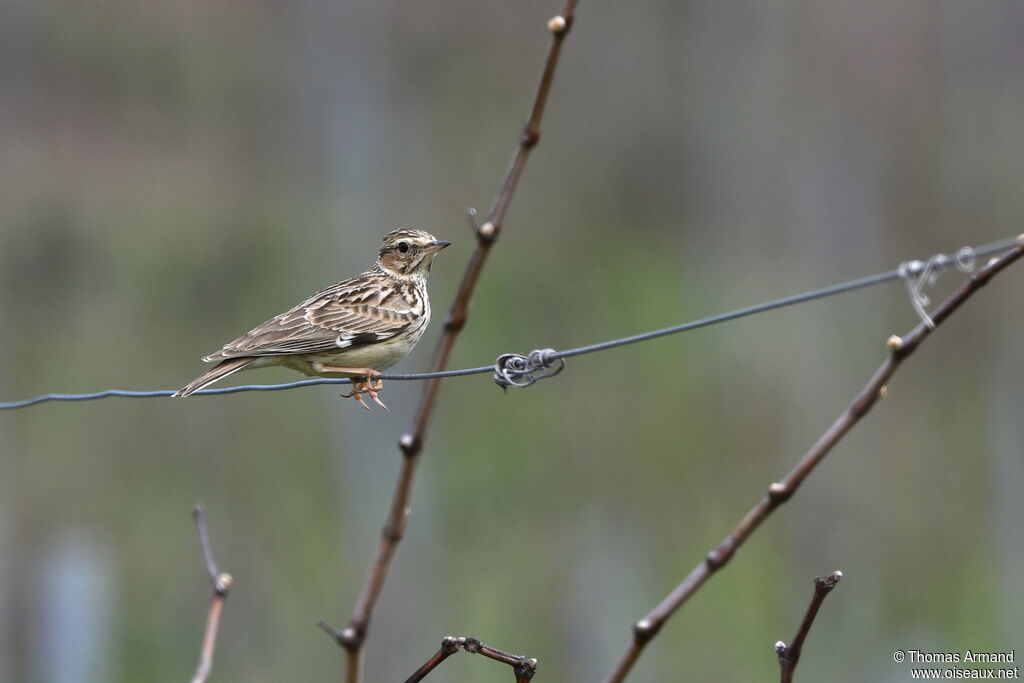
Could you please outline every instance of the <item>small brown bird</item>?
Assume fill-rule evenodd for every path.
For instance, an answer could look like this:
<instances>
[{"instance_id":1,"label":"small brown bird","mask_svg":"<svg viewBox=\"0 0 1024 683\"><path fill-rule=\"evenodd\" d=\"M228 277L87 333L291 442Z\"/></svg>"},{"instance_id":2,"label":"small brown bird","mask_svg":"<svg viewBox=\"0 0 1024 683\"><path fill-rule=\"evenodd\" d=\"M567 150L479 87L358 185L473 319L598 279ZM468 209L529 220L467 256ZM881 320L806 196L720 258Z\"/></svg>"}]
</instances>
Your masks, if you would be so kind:
<instances>
[{"instance_id":1,"label":"small brown bird","mask_svg":"<svg viewBox=\"0 0 1024 683\"><path fill-rule=\"evenodd\" d=\"M314 294L293 308L258 326L201 360L218 364L173 395L188 396L220 379L243 369L281 365L315 376L348 377L353 379L351 396L369 410L361 395L365 391L379 406L388 409L378 397L382 382L373 378L408 354L422 337L431 316L426 283L434 255L451 243L439 240L423 230L402 228L385 235L376 263L361 275L343 280Z\"/></svg>"}]
</instances>

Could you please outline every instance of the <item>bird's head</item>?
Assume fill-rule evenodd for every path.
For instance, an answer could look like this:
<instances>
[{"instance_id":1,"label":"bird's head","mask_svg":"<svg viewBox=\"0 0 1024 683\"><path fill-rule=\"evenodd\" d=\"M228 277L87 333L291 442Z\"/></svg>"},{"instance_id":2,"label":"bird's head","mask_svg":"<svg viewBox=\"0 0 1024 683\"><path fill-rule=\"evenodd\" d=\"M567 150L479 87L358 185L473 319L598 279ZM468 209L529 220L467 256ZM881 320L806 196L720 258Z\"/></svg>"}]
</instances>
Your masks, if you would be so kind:
<instances>
[{"instance_id":1,"label":"bird's head","mask_svg":"<svg viewBox=\"0 0 1024 683\"><path fill-rule=\"evenodd\" d=\"M402 279L425 278L429 272L435 254L452 243L438 240L427 232L417 229L401 228L386 234L377 261L380 268L391 275Z\"/></svg>"}]
</instances>

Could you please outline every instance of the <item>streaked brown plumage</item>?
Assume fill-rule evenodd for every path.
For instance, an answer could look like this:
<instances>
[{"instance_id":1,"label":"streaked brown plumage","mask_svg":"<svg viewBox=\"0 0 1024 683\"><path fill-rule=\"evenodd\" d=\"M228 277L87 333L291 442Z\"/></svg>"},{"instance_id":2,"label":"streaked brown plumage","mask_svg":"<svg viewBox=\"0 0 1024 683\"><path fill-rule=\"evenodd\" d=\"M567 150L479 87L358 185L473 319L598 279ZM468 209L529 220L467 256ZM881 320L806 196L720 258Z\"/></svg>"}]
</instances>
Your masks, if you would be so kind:
<instances>
[{"instance_id":1,"label":"streaked brown plumage","mask_svg":"<svg viewBox=\"0 0 1024 683\"><path fill-rule=\"evenodd\" d=\"M203 359L218 364L177 392L174 396L187 396L230 374L244 369L282 365L310 375L354 378L352 396L365 407L361 394L365 391L378 404L386 408L377 395L381 383L372 377L408 354L420 339L430 319L430 309L426 281L434 255L449 244L421 230L402 228L385 235L377 260L369 270L319 291L291 309L260 325Z\"/></svg>"}]
</instances>

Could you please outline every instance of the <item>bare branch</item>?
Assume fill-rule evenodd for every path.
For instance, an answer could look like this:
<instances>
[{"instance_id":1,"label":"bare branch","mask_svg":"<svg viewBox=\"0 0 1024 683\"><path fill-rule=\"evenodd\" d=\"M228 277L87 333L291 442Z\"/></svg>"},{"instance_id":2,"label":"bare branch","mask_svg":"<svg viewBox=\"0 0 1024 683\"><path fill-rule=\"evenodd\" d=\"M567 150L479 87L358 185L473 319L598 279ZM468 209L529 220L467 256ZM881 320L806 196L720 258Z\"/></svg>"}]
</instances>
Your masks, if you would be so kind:
<instances>
[{"instance_id":1,"label":"bare branch","mask_svg":"<svg viewBox=\"0 0 1024 683\"><path fill-rule=\"evenodd\" d=\"M448 636L444 638L438 651L433 655L411 676L407 679L405 683L416 683L422 680L442 662L461 648L467 652L481 655L509 665L513 668L516 683L524 683L531 680L536 672L537 660L504 652L486 645L474 638Z\"/></svg>"},{"instance_id":2,"label":"bare branch","mask_svg":"<svg viewBox=\"0 0 1024 683\"><path fill-rule=\"evenodd\" d=\"M212 666L222 608L233 580L230 574L219 572L213 554L207 531L204 507L198 504L193 507L192 514L196 524L209 580L213 589L213 594L207 618L198 664L192 679L192 683L205 683L209 676Z\"/></svg>"},{"instance_id":3,"label":"bare branch","mask_svg":"<svg viewBox=\"0 0 1024 683\"><path fill-rule=\"evenodd\" d=\"M1024 235L1021 235L1016 248L988 262L986 266L975 273L935 310L931 317L934 327L922 321L904 338L893 335L887 342L890 353L858 396L781 481L770 485L767 495L745 515L729 535L704 558L662 602L645 617L634 624L632 639L604 680L608 683L617 683L625 678L647 643L655 637L664 624L704 583L711 575L727 563L736 551L773 511L792 496L804 480L846 433L858 423L884 394L886 383L905 359L910 356L932 332L993 277L1024 254Z\"/></svg>"},{"instance_id":4,"label":"bare branch","mask_svg":"<svg viewBox=\"0 0 1024 683\"><path fill-rule=\"evenodd\" d=\"M540 125L564 39L572 26L576 0L565 0L560 13L548 22L548 29L552 34L552 40L528 119L522 131L513 157L499 191L483 223L478 225L474 211L468 212L468 218L476 236L476 244L451 307L445 317L444 330L436 348L431 365L432 373L446 369L456 340L467 320L470 301L490 250L497 239L529 154L540 138ZM327 632L340 634L334 639L346 650L349 660L345 680L349 683L357 683L360 679L360 658L371 618L394 553L405 532L408 506L416 467L433 413L441 380L435 377L426 383L410 431L400 438L399 447L403 457L391 502L374 560L347 627L339 632L330 627Z\"/></svg>"},{"instance_id":5,"label":"bare branch","mask_svg":"<svg viewBox=\"0 0 1024 683\"><path fill-rule=\"evenodd\" d=\"M438 666L442 662L450 656L458 651L459 645L456 638L449 636L443 639L440 647L437 652L433 655L411 676L406 681L406 683L416 683L424 678Z\"/></svg>"},{"instance_id":6,"label":"bare branch","mask_svg":"<svg viewBox=\"0 0 1024 683\"><path fill-rule=\"evenodd\" d=\"M789 646L782 641L778 641L775 645L781 672L781 683L791 683L795 669L799 661L803 644L816 617L817 613L825 598L844 576L838 569L828 576L814 578L815 589L810 603L797 633Z\"/></svg>"}]
</instances>

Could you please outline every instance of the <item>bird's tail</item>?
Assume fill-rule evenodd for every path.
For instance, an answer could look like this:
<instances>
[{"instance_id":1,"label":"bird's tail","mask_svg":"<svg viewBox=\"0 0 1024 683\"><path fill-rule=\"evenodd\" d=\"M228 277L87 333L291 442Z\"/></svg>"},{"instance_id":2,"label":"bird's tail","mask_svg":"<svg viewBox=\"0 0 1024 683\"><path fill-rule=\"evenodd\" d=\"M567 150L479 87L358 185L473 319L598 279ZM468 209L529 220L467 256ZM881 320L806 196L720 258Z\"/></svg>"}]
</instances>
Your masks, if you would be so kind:
<instances>
[{"instance_id":1,"label":"bird's tail","mask_svg":"<svg viewBox=\"0 0 1024 683\"><path fill-rule=\"evenodd\" d=\"M245 368L251 364L255 359L251 357L241 357L225 360L221 362L207 372L200 376L178 391L172 396L177 397L183 397L188 396L201 389L227 376Z\"/></svg>"}]
</instances>

